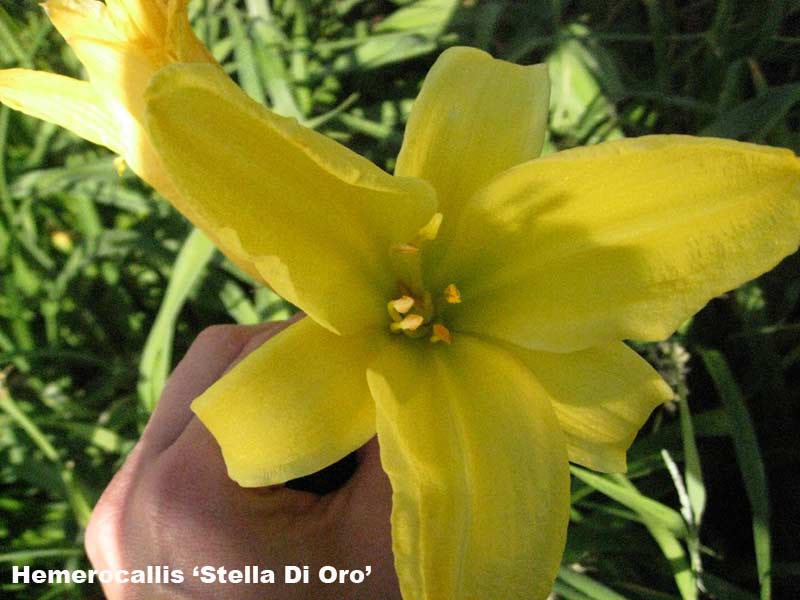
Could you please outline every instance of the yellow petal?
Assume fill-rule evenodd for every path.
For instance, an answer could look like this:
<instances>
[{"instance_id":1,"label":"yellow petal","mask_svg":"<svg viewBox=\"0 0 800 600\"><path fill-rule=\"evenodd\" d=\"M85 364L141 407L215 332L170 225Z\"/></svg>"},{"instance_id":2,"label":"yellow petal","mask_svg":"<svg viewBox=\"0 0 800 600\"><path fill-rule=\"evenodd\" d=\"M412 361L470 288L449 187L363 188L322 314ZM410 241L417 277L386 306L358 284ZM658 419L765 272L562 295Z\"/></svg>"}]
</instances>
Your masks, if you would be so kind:
<instances>
[{"instance_id":1,"label":"yellow petal","mask_svg":"<svg viewBox=\"0 0 800 600\"><path fill-rule=\"evenodd\" d=\"M362 445L375 434L374 407L367 388L365 373L371 350L368 339L339 337L306 318L290 326L249 355L221 379L193 402L192 409L219 443L231 478L243 486L253 487L277 484L315 472L335 462Z\"/></svg>"},{"instance_id":2,"label":"yellow petal","mask_svg":"<svg viewBox=\"0 0 800 600\"><path fill-rule=\"evenodd\" d=\"M359 156L327 138L275 114L251 100L219 70L209 65L173 65L158 73L149 91L149 129L153 140L183 198L208 223L225 248L234 248L251 258L256 268L274 289L329 329L342 333L356 331L372 323L385 323L386 302L396 293L388 252L393 243L409 241L435 212L435 197L430 187L420 180L393 178Z\"/></svg>"},{"instance_id":3,"label":"yellow petal","mask_svg":"<svg viewBox=\"0 0 800 600\"><path fill-rule=\"evenodd\" d=\"M125 32L128 39L140 39L156 45L165 39L167 22L165 0L106 0L106 4L118 28Z\"/></svg>"},{"instance_id":4,"label":"yellow petal","mask_svg":"<svg viewBox=\"0 0 800 600\"><path fill-rule=\"evenodd\" d=\"M223 245L219 238L199 213L181 197L158 157L144 128L145 90L158 69L176 60L216 64L189 27L185 0L113 0L106 4L93 0L49 0L43 5L51 20L84 65L100 105L104 106L113 121L119 145L115 150L124 156L126 163L133 171L165 197L190 220L205 230L216 244ZM262 279L248 258L235 247L222 248L232 260L256 279Z\"/></svg>"},{"instance_id":5,"label":"yellow petal","mask_svg":"<svg viewBox=\"0 0 800 600\"><path fill-rule=\"evenodd\" d=\"M545 135L549 97L549 80L546 65L524 67L492 58L489 54L474 48L456 47L443 52L428 74L410 115L396 169L398 175L420 177L430 182L436 189L441 210L445 216L445 224L442 234L446 237L463 205L474 192L502 171L540 155Z\"/></svg>"},{"instance_id":6,"label":"yellow petal","mask_svg":"<svg viewBox=\"0 0 800 600\"><path fill-rule=\"evenodd\" d=\"M95 0L48 0L41 4L50 19L67 42L71 44L72 38L92 39L98 42L116 43L125 41L124 32L119 29L113 15L120 11L110 11L105 3Z\"/></svg>"},{"instance_id":7,"label":"yellow petal","mask_svg":"<svg viewBox=\"0 0 800 600\"><path fill-rule=\"evenodd\" d=\"M187 14L188 0L105 0L117 30L122 32L128 43L149 49L156 54L162 54L169 62L215 62L209 52L192 31Z\"/></svg>"},{"instance_id":8,"label":"yellow petal","mask_svg":"<svg viewBox=\"0 0 800 600\"><path fill-rule=\"evenodd\" d=\"M50 18L86 67L91 84L46 74L11 70L0 76L0 97L16 108L66 127L88 140L105 145L123 156L126 164L138 175L166 198L188 218L206 231L215 243L222 244L208 224L178 193L155 152L143 127L145 89L158 68L176 59L212 63L212 59L189 27L185 0L170 0L165 8L157 0L115 0L107 5L95 0L50 0L43 5ZM234 248L225 248L228 257L255 278L262 279L246 255Z\"/></svg>"},{"instance_id":9,"label":"yellow petal","mask_svg":"<svg viewBox=\"0 0 800 600\"><path fill-rule=\"evenodd\" d=\"M521 363L497 347L461 334L450 346L410 340L393 340L368 371L369 386L376 403L377 427L383 468L389 476L393 490L392 535L396 568L404 600L459 600L470 599L537 600L548 596L564 547L569 505L569 479L564 438L545 392Z\"/></svg>"},{"instance_id":10,"label":"yellow petal","mask_svg":"<svg viewBox=\"0 0 800 600\"><path fill-rule=\"evenodd\" d=\"M206 47L197 37L190 26L187 9L189 0L168 0L167 11L167 38L166 51L179 62L204 62L215 64L216 62Z\"/></svg>"},{"instance_id":11,"label":"yellow petal","mask_svg":"<svg viewBox=\"0 0 800 600\"><path fill-rule=\"evenodd\" d=\"M43 5L49 18L85 67L89 77L99 94L126 107L127 112L137 116L143 114L143 92L150 78L156 70L166 64L165 57L159 46L130 38L131 28L120 22L126 15L115 14L123 9L115 3L113 12L105 4L91 0L50 0Z\"/></svg>"},{"instance_id":12,"label":"yellow petal","mask_svg":"<svg viewBox=\"0 0 800 600\"><path fill-rule=\"evenodd\" d=\"M155 71L168 63L162 46L130 38L130 28L119 22L125 15L120 16L112 13L106 5L92 0L50 0L44 5L50 19L83 64L94 87L109 103L121 106L124 113L128 113L141 123L144 112L144 91ZM122 7L114 3L115 10L121 11Z\"/></svg>"},{"instance_id":13,"label":"yellow petal","mask_svg":"<svg viewBox=\"0 0 800 600\"><path fill-rule=\"evenodd\" d=\"M118 153L122 153L122 143L119 137L118 127L106 109L101 98L88 83L59 75L20 69L0 70L0 101L10 107L37 118L57 124L94 143L105 146Z\"/></svg>"},{"instance_id":14,"label":"yellow petal","mask_svg":"<svg viewBox=\"0 0 800 600\"><path fill-rule=\"evenodd\" d=\"M712 298L767 271L797 249L800 238L800 161L790 151L725 140L679 136L650 136L562 152L507 171L473 198L434 280L442 286L457 280L464 302L449 308L454 329L481 332L532 348L551 351L572 351L621 339L662 340Z\"/></svg>"},{"instance_id":15,"label":"yellow petal","mask_svg":"<svg viewBox=\"0 0 800 600\"><path fill-rule=\"evenodd\" d=\"M104 4L95 0L48 0L44 6L51 20L84 65L95 88L110 100L120 104L129 113L141 123L144 115L144 90L157 69L176 61L214 63L213 58L192 32L186 10L187 0L112 0Z\"/></svg>"},{"instance_id":16,"label":"yellow petal","mask_svg":"<svg viewBox=\"0 0 800 600\"><path fill-rule=\"evenodd\" d=\"M617 342L572 353L559 354L533 351L516 346L512 351L532 372L551 398L556 415L565 434L570 460L596 470L606 472L624 472L626 468L626 451L655 407L673 398L672 390L654 369L634 351L621 342Z\"/></svg>"}]
</instances>

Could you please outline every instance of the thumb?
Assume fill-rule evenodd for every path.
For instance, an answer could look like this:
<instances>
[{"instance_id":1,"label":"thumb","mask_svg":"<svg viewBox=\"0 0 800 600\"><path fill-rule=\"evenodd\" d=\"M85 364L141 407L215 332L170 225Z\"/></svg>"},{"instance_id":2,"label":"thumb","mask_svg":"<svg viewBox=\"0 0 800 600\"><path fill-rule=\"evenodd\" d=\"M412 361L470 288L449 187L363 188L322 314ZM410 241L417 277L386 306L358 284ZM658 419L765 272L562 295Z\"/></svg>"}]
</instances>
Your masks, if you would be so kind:
<instances>
[{"instance_id":1,"label":"thumb","mask_svg":"<svg viewBox=\"0 0 800 600\"><path fill-rule=\"evenodd\" d=\"M362 568L369 564L372 570L371 583L381 590L381 598L388 600L400 599L399 587L394 566L390 518L392 505L392 489L388 476L381 467L380 447L376 436L356 452L358 466L352 478L337 492L326 497L330 499L329 514L334 515L337 523L336 531L341 562Z\"/></svg>"}]
</instances>

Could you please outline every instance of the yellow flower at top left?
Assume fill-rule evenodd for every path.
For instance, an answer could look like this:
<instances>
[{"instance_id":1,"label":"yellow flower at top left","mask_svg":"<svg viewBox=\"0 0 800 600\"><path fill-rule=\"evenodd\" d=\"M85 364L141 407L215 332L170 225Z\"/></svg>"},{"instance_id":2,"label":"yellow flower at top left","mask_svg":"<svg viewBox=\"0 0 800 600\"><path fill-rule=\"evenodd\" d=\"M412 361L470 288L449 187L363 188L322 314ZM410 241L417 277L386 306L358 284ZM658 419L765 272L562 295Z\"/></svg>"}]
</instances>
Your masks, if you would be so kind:
<instances>
[{"instance_id":1,"label":"yellow flower at top left","mask_svg":"<svg viewBox=\"0 0 800 600\"><path fill-rule=\"evenodd\" d=\"M180 198L153 148L144 126L145 113L144 92L154 74L167 65L175 63L217 63L191 30L186 12L187 0L71 0L49 0L42 5L52 22L85 67L89 82L55 74L23 69L0 70L0 101L29 115L55 123L88 140L107 147L121 156L134 172L158 191L189 218L202 227L203 219Z\"/></svg>"}]
</instances>

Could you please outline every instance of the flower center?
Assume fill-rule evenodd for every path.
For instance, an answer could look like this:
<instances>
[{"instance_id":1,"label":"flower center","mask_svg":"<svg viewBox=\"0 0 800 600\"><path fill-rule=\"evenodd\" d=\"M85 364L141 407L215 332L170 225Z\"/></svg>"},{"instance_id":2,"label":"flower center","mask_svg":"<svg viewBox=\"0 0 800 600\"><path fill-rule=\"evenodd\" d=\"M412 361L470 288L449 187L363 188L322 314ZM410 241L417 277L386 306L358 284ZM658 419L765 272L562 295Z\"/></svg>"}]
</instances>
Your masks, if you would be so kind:
<instances>
[{"instance_id":1,"label":"flower center","mask_svg":"<svg viewBox=\"0 0 800 600\"><path fill-rule=\"evenodd\" d=\"M437 295L432 295L426 288L423 280L422 257L421 251L424 244L436 238L442 219L441 213L436 213L430 222L421 229L411 243L392 245L391 250L392 262L397 275L399 296L388 302L387 309L391 318L390 329L393 333L400 333L412 338L428 338L432 343L441 342L452 343L452 333L437 316L437 306L442 303L451 304L461 303L461 294L455 284L451 283Z\"/></svg>"}]
</instances>

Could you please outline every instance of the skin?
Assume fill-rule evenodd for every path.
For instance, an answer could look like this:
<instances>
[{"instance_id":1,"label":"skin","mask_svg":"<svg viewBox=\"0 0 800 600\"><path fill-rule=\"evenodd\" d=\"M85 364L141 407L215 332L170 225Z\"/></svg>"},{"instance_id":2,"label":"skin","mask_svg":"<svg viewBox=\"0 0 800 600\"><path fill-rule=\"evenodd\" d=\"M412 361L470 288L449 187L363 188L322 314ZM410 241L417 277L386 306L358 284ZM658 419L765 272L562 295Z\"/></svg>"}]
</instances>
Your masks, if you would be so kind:
<instances>
[{"instance_id":1,"label":"skin","mask_svg":"<svg viewBox=\"0 0 800 600\"><path fill-rule=\"evenodd\" d=\"M224 600L266 598L277 600L316 599L401 599L392 560L390 526L391 486L381 466L376 438L358 451L359 466L352 478L339 490L322 496L278 486L244 489L228 478L218 444L189 408L190 402L250 352L288 326L291 322L250 327L225 325L212 327L200 334L169 379L161 399L140 440L99 500L86 532L86 550L95 569L144 569L148 565L163 565L182 570L186 580L181 584L153 585L111 583L103 587L108 600L180 598ZM203 583L191 574L194 566L224 566L233 570L250 564L275 571L275 584L237 584ZM316 573L323 564L343 569L373 568L362 584L321 584ZM310 583L290 585L283 583L283 565L309 565Z\"/></svg>"}]
</instances>

